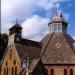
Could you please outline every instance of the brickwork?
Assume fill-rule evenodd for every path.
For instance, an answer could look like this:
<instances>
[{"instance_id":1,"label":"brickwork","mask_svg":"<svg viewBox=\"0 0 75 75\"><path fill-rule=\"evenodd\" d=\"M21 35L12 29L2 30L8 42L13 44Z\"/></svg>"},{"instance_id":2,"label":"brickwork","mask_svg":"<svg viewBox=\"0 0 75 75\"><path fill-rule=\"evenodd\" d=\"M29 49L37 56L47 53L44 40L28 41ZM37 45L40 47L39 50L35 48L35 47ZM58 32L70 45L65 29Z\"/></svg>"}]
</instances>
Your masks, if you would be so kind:
<instances>
[{"instance_id":1,"label":"brickwork","mask_svg":"<svg viewBox=\"0 0 75 75\"><path fill-rule=\"evenodd\" d=\"M67 75L70 75L70 71L72 68L73 74L74 75L75 75L75 66L45 66L46 70L47 68L48 75L64 75L64 71L66 68L67 72ZM53 74L51 74L51 69L53 69Z\"/></svg>"},{"instance_id":2,"label":"brickwork","mask_svg":"<svg viewBox=\"0 0 75 75\"><path fill-rule=\"evenodd\" d=\"M15 48L9 48L6 54L5 54L4 60L3 60L2 66L1 66L1 75L4 75L4 69L5 69L5 73L7 73L6 69L7 70L8 67L8 75L12 75L12 73L13 73L13 75L15 75L16 72L19 73L21 69L21 63L18 55L17 52ZM14 72L12 72L12 67ZM15 72L15 71L17 71Z\"/></svg>"}]
</instances>

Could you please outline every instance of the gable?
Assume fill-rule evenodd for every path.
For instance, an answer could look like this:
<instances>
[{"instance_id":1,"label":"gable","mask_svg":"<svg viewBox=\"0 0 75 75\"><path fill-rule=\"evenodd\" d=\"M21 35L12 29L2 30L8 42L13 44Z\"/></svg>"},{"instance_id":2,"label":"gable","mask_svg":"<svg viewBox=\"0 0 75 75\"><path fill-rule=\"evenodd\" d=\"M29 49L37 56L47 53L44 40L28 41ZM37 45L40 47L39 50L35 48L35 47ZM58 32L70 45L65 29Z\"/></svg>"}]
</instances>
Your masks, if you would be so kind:
<instances>
[{"instance_id":1,"label":"gable","mask_svg":"<svg viewBox=\"0 0 75 75\"><path fill-rule=\"evenodd\" d=\"M20 59L17 52L16 48L13 46L9 48L7 48L7 49L4 56L3 61L4 63L5 60L9 60L9 61L14 59L18 59L20 62Z\"/></svg>"}]
</instances>

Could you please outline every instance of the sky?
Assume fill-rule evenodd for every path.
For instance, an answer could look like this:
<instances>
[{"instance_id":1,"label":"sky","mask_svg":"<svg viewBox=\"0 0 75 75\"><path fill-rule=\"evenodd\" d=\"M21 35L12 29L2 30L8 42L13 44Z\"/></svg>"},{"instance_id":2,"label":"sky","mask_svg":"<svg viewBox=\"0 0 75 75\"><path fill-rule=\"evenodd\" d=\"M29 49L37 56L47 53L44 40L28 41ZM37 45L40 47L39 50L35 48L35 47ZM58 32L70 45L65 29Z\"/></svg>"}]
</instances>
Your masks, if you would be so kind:
<instances>
[{"instance_id":1,"label":"sky","mask_svg":"<svg viewBox=\"0 0 75 75\"><path fill-rule=\"evenodd\" d=\"M68 34L72 36L75 40L75 9L74 11L75 5L75 0L1 0L1 29L2 33L7 33L7 35L9 31L8 29L13 26L16 22L16 17L18 22L23 28L22 35L23 38L31 39L32 40L39 41L45 36L49 33L49 31L48 24L52 17L55 13L57 9L56 7L58 6L55 4L58 4L59 8L58 8L61 12L63 15L65 19L68 23Z\"/></svg>"}]
</instances>

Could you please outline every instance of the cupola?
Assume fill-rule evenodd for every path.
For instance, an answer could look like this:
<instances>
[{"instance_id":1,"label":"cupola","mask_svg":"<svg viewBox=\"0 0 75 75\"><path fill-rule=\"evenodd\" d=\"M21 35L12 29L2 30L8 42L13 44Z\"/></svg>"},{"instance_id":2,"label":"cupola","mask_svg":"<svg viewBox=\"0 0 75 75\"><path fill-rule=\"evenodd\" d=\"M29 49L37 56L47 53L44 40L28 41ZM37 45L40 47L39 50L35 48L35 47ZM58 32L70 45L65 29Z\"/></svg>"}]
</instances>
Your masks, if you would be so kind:
<instances>
[{"instance_id":1,"label":"cupola","mask_svg":"<svg viewBox=\"0 0 75 75\"><path fill-rule=\"evenodd\" d=\"M65 20L61 13L60 12L56 12L51 20L48 24L49 30L50 28L50 33L54 32L58 32L67 33L67 28L68 24Z\"/></svg>"}]
</instances>

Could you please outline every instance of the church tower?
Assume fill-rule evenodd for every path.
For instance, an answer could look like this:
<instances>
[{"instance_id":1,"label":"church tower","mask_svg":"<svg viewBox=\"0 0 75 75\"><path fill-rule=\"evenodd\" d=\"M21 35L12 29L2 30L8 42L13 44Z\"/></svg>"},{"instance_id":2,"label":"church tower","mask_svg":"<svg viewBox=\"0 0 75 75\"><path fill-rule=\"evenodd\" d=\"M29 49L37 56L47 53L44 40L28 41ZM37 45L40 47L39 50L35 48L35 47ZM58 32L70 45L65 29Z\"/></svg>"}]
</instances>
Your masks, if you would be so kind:
<instances>
[{"instance_id":1,"label":"church tower","mask_svg":"<svg viewBox=\"0 0 75 75\"><path fill-rule=\"evenodd\" d=\"M9 29L9 38L11 35L12 39L13 39L13 37L15 42L19 42L22 37L22 28L16 21L16 24L12 27ZM13 35L13 36L12 37L12 35Z\"/></svg>"},{"instance_id":2,"label":"church tower","mask_svg":"<svg viewBox=\"0 0 75 75\"><path fill-rule=\"evenodd\" d=\"M17 22L14 26L9 29L9 35L15 34L17 38L18 37L21 38L22 28Z\"/></svg>"},{"instance_id":3,"label":"church tower","mask_svg":"<svg viewBox=\"0 0 75 75\"><path fill-rule=\"evenodd\" d=\"M48 24L50 31L50 33L54 32L67 33L67 28L68 24L64 19L61 13L60 12L56 12L52 19L51 20Z\"/></svg>"}]
</instances>

